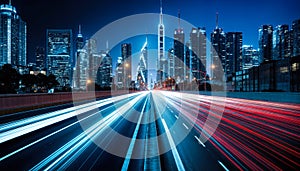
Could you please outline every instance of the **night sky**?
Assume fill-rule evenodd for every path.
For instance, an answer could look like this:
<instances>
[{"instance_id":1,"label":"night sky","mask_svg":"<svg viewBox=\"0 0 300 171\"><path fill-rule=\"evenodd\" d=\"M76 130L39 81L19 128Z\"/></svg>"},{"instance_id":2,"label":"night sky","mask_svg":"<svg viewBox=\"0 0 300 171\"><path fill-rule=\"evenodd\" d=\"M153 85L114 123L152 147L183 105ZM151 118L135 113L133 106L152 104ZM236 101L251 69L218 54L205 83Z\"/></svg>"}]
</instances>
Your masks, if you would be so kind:
<instances>
[{"instance_id":1,"label":"night sky","mask_svg":"<svg viewBox=\"0 0 300 171\"><path fill-rule=\"evenodd\" d=\"M101 28L110 23L120 18L135 14L144 13L159 13L159 0L109 0L105 1L97 0L86 0L82 1L76 0L12 0L12 5L16 7L19 14L23 20L27 22L28 34L27 38L28 44L28 56L29 62L33 61L34 52L36 46L45 46L45 41L46 29L58 28L61 29L73 29L74 38L76 36L78 25L81 24L84 37L89 38ZM300 12L299 8L300 4L300 0L255 0L251 1L233 0L194 0L163 0L164 13L176 16L179 8L181 12L181 18L196 26L206 27L208 37L215 26L215 15L217 10L219 13L219 27L223 28L225 32L234 31L243 31L243 44L252 44L256 49L258 45L258 28L263 24L272 24L273 26L281 24L286 24L291 25L292 21L300 18ZM8 0L0 0L1 4L8 3ZM189 35L190 30L184 32Z\"/></svg>"}]
</instances>

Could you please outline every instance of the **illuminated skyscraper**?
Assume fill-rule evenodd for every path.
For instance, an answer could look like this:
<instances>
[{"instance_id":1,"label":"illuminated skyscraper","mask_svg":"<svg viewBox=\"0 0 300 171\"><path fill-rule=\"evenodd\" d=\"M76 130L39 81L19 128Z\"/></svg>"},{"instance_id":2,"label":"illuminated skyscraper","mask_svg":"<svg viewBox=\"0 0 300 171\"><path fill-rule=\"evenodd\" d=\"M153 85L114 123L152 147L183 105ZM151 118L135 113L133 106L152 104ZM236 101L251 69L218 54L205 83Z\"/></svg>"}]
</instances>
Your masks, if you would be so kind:
<instances>
[{"instance_id":1,"label":"illuminated skyscraper","mask_svg":"<svg viewBox=\"0 0 300 171\"><path fill-rule=\"evenodd\" d=\"M199 80L205 77L206 75L206 57L207 59L206 52L206 28L202 27L203 28L198 27L200 28L192 28L190 35L191 50L191 65L192 79L197 80Z\"/></svg>"},{"instance_id":2,"label":"illuminated skyscraper","mask_svg":"<svg viewBox=\"0 0 300 171\"><path fill-rule=\"evenodd\" d=\"M59 82L60 86L71 86L71 68L72 46L72 30L47 29L46 41L47 43L46 49L47 67L48 75L51 74L55 75L58 82Z\"/></svg>"},{"instance_id":3,"label":"illuminated skyscraper","mask_svg":"<svg viewBox=\"0 0 300 171\"><path fill-rule=\"evenodd\" d=\"M103 88L107 88L112 86L112 58L109 54L108 52L104 52L104 51L100 53L100 58L101 56L99 63L100 61L100 66L98 67L97 78L96 82L99 86Z\"/></svg>"},{"instance_id":4,"label":"illuminated skyscraper","mask_svg":"<svg viewBox=\"0 0 300 171\"><path fill-rule=\"evenodd\" d=\"M222 28L219 28L218 23L218 12L217 14L216 27L211 35L211 45L212 43L211 50L211 63L210 67L211 71L211 77L213 80L220 81L224 81L224 73L226 65L226 37L225 33Z\"/></svg>"},{"instance_id":5,"label":"illuminated skyscraper","mask_svg":"<svg viewBox=\"0 0 300 171\"><path fill-rule=\"evenodd\" d=\"M260 54L259 62L267 61L272 60L273 56L272 54L273 46L273 26L271 25L263 25L259 30L259 56Z\"/></svg>"},{"instance_id":6,"label":"illuminated skyscraper","mask_svg":"<svg viewBox=\"0 0 300 171\"><path fill-rule=\"evenodd\" d=\"M0 6L0 66L4 65L5 64L10 64L18 66L26 66L27 62L26 55L26 47L27 45L26 40L27 42L26 37L27 31L26 24L17 13L16 8L11 5L11 3L7 4L4 4Z\"/></svg>"},{"instance_id":7,"label":"illuminated skyscraper","mask_svg":"<svg viewBox=\"0 0 300 171\"><path fill-rule=\"evenodd\" d=\"M292 56L299 56L300 54L300 19L293 21L292 25L291 38L292 54Z\"/></svg>"},{"instance_id":8,"label":"illuminated skyscraper","mask_svg":"<svg viewBox=\"0 0 300 171\"><path fill-rule=\"evenodd\" d=\"M132 79L132 74L131 76L132 70L132 49L131 44L127 43L125 43L121 45L122 58L123 68L123 86L128 88L129 87Z\"/></svg>"},{"instance_id":9,"label":"illuminated skyscraper","mask_svg":"<svg viewBox=\"0 0 300 171\"><path fill-rule=\"evenodd\" d=\"M45 48L41 47L37 47L36 50L35 54L36 58L36 67L38 71L45 71L45 68L46 64L45 66L46 61L45 56Z\"/></svg>"},{"instance_id":10,"label":"illuminated skyscraper","mask_svg":"<svg viewBox=\"0 0 300 171\"><path fill-rule=\"evenodd\" d=\"M140 56L138 66L136 72L136 79L139 84L144 83L148 85L148 49L148 41L146 36L146 40L143 46L140 51Z\"/></svg>"},{"instance_id":11,"label":"illuminated skyscraper","mask_svg":"<svg viewBox=\"0 0 300 171\"><path fill-rule=\"evenodd\" d=\"M242 70L242 42L243 44L242 32L229 32L227 33L226 34L226 59L225 72L227 79L227 81L231 81L232 76L237 72Z\"/></svg>"},{"instance_id":12,"label":"illuminated skyscraper","mask_svg":"<svg viewBox=\"0 0 300 171\"><path fill-rule=\"evenodd\" d=\"M243 70L252 68L254 66L259 66L258 57L258 51L255 49L254 49L252 45L243 45L242 48L242 56L243 60L242 58L243 64Z\"/></svg>"},{"instance_id":13,"label":"illuminated skyscraper","mask_svg":"<svg viewBox=\"0 0 300 171\"><path fill-rule=\"evenodd\" d=\"M275 27L273 34L273 59L276 60L290 57L290 47L289 42L290 38L289 34L289 26L287 25L279 25Z\"/></svg>"},{"instance_id":14,"label":"illuminated skyscraper","mask_svg":"<svg viewBox=\"0 0 300 171\"><path fill-rule=\"evenodd\" d=\"M178 13L178 17L179 25L177 29L175 29L174 34L174 46L175 64L175 79L177 83L183 81L185 76L184 75L184 60L185 62L184 55L184 46L185 40L184 35L183 28L181 28L180 23L180 13Z\"/></svg>"},{"instance_id":15,"label":"illuminated skyscraper","mask_svg":"<svg viewBox=\"0 0 300 171\"><path fill-rule=\"evenodd\" d=\"M165 57L165 30L163 22L162 4L162 1L160 1L160 21L158 27L158 50L157 67L157 82L160 83L164 80L166 79L167 75L167 61Z\"/></svg>"}]
</instances>

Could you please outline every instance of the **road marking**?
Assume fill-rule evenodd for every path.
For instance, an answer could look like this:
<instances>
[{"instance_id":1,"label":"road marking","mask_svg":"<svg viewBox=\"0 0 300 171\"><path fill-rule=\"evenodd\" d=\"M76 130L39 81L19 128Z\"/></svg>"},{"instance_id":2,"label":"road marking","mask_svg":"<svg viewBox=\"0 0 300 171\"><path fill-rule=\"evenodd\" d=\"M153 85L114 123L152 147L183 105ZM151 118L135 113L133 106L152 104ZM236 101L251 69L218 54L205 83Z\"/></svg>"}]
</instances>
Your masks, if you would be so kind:
<instances>
[{"instance_id":1,"label":"road marking","mask_svg":"<svg viewBox=\"0 0 300 171\"><path fill-rule=\"evenodd\" d=\"M227 168L223 163L218 160L218 163L223 167L225 171L229 171L229 169L227 169Z\"/></svg>"},{"instance_id":2,"label":"road marking","mask_svg":"<svg viewBox=\"0 0 300 171\"><path fill-rule=\"evenodd\" d=\"M148 98L145 101L145 102L143 106L142 111L140 115L139 119L137 123L137 125L134 131L134 133L131 140L126 156L121 170L123 171L127 171L128 170L129 162L130 162L134 147L137 136L142 118L142 116L143 116L146 104L147 104Z\"/></svg>"},{"instance_id":3,"label":"road marking","mask_svg":"<svg viewBox=\"0 0 300 171\"><path fill-rule=\"evenodd\" d=\"M174 113L173 110L169 110L173 113Z\"/></svg>"},{"instance_id":4,"label":"road marking","mask_svg":"<svg viewBox=\"0 0 300 171\"><path fill-rule=\"evenodd\" d=\"M193 137L205 148L206 147L204 143L202 143L202 141L196 136Z\"/></svg>"},{"instance_id":5,"label":"road marking","mask_svg":"<svg viewBox=\"0 0 300 171\"><path fill-rule=\"evenodd\" d=\"M185 123L183 123L183 126L187 129L189 129Z\"/></svg>"},{"instance_id":6,"label":"road marking","mask_svg":"<svg viewBox=\"0 0 300 171\"><path fill-rule=\"evenodd\" d=\"M176 165L178 170L181 171L185 170L185 169L182 162L178 152L175 144L170 133L170 132L164 119L162 117L161 121L162 119L162 123L165 130L165 132L167 136L168 142L169 140L170 148L171 146L173 156L175 160Z\"/></svg>"},{"instance_id":7,"label":"road marking","mask_svg":"<svg viewBox=\"0 0 300 171\"><path fill-rule=\"evenodd\" d=\"M178 119L178 116L176 115L175 114L175 118Z\"/></svg>"}]
</instances>

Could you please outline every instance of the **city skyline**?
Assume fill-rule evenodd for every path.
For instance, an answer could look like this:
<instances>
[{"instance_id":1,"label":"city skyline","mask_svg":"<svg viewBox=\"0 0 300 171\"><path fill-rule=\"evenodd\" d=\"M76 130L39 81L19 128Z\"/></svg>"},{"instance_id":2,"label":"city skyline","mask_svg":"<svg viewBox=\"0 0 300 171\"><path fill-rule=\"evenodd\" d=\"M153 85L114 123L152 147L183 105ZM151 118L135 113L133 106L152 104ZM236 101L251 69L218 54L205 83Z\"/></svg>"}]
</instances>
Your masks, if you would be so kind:
<instances>
[{"instance_id":1,"label":"city skyline","mask_svg":"<svg viewBox=\"0 0 300 171\"><path fill-rule=\"evenodd\" d=\"M73 1L46 1L40 2L35 0L31 0L26 2L12 1L12 5L16 7L18 13L28 25L28 62L34 62L34 53L36 46L43 46L45 43L46 29L53 29L57 28L64 29L72 29L75 36L79 24L83 25L82 32L85 38L89 38L99 29L107 24L125 16L141 13L159 13L159 1L155 0L147 1L140 3L133 1L130 3L116 0L113 2L100 2L91 0L86 3L77 3ZM206 2L202 1L192 2L163 0L164 14L176 16L179 8L180 10L182 19L187 21L198 27L205 27L209 34L215 27L215 13L219 12L219 25L226 32L243 32L243 44L251 45L255 48L258 48L258 30L261 25L268 24L275 25L286 24L291 25L292 21L299 17L296 7L298 3L296 0L280 1L271 5L271 1L259 2L261 1L241 2L232 0L224 2L218 1ZM1 3L8 3L8 1L1 1ZM113 9L120 9L117 13ZM174 28L167 28L173 31ZM117 7L113 4L119 4ZM99 7L101 10L95 10ZM119 7L118 6L124 7L124 9ZM106 8L100 8L104 6ZM283 3L285 7L283 8Z\"/></svg>"}]
</instances>

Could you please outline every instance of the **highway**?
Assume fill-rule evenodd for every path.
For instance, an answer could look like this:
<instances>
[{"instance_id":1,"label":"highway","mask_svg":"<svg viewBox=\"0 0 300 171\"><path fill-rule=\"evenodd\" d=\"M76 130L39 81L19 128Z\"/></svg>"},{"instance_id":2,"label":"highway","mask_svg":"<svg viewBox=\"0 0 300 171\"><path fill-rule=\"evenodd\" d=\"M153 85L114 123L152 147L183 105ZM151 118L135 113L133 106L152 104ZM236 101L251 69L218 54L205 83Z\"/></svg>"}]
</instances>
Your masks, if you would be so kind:
<instances>
[{"instance_id":1,"label":"highway","mask_svg":"<svg viewBox=\"0 0 300 171\"><path fill-rule=\"evenodd\" d=\"M300 168L299 160L300 152L300 104L279 103L211 96L178 92L158 91L145 91L96 100L83 104L69 104L0 116L0 170L173 170L291 170L296 170Z\"/></svg>"}]
</instances>

